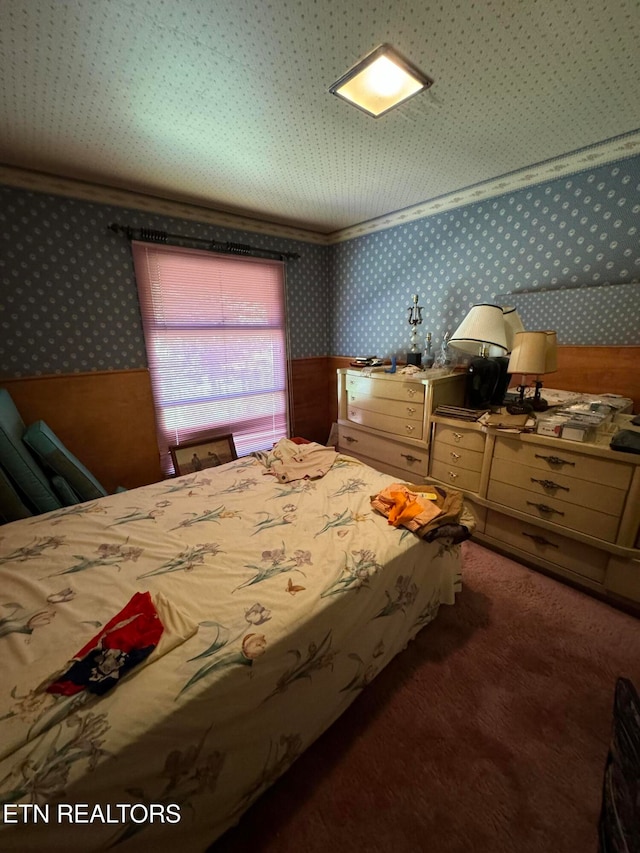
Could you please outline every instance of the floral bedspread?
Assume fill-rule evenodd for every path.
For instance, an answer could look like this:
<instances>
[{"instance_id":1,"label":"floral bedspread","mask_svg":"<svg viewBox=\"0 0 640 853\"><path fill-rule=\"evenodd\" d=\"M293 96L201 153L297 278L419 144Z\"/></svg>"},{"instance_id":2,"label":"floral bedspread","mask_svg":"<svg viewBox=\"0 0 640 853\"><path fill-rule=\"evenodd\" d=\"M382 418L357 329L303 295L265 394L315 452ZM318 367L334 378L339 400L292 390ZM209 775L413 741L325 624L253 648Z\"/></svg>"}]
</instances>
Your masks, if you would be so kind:
<instances>
[{"instance_id":1,"label":"floral bedspread","mask_svg":"<svg viewBox=\"0 0 640 853\"><path fill-rule=\"evenodd\" d=\"M0 850L13 851L120 849L206 849L323 732L418 630L436 616L440 604L453 604L460 579L460 548L444 540L428 543L403 528L394 528L370 506L370 498L393 479L341 454L323 479L279 483L256 457L246 457L221 466L0 527ZM131 673L106 695L89 700L53 695L38 689L140 591L163 596L195 633L186 632L172 650Z\"/></svg>"}]
</instances>

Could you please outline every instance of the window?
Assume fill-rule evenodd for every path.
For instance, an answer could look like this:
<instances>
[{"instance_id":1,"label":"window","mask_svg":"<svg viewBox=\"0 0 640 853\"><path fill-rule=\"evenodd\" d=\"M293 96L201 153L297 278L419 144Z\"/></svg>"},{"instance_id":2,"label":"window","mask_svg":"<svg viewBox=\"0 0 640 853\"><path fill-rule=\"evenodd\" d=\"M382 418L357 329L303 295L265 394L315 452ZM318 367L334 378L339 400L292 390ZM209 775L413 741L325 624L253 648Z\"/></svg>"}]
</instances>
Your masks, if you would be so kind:
<instances>
[{"instance_id":1,"label":"window","mask_svg":"<svg viewBox=\"0 0 640 853\"><path fill-rule=\"evenodd\" d=\"M216 431L233 434L238 455L271 447L274 442L288 434L288 402L284 288L284 266L283 262L225 255L177 247L134 242L132 246L155 406L162 468L165 473L173 472L168 446Z\"/></svg>"}]
</instances>

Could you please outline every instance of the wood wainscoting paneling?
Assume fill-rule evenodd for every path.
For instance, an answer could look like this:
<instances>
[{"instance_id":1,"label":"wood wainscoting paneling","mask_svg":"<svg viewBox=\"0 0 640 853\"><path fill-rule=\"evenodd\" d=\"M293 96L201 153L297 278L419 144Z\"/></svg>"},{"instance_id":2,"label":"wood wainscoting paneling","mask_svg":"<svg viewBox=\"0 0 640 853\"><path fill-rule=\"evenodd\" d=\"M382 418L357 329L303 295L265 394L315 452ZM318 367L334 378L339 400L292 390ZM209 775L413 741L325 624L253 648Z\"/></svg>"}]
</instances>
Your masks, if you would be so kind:
<instances>
[{"instance_id":1,"label":"wood wainscoting paneling","mask_svg":"<svg viewBox=\"0 0 640 853\"><path fill-rule=\"evenodd\" d=\"M352 359L348 357L312 357L291 360L291 392L292 406L291 421L292 435L300 436L325 445L328 440L332 424L337 420L337 368L347 367Z\"/></svg>"},{"instance_id":2,"label":"wood wainscoting paneling","mask_svg":"<svg viewBox=\"0 0 640 853\"><path fill-rule=\"evenodd\" d=\"M311 357L313 358L293 359L290 363L291 435L301 437L326 445L330 429L328 410L328 393L329 373L326 357Z\"/></svg>"},{"instance_id":3,"label":"wood wainscoting paneling","mask_svg":"<svg viewBox=\"0 0 640 853\"><path fill-rule=\"evenodd\" d=\"M544 385L550 388L596 394L607 393L619 394L634 400L634 413L640 412L640 347L559 346L558 355L558 372L544 377ZM329 434L331 426L337 419L337 369L349 367L352 357L328 356L291 360L292 390L292 435L299 435L324 444Z\"/></svg>"},{"instance_id":4,"label":"wood wainscoting paneling","mask_svg":"<svg viewBox=\"0 0 640 853\"><path fill-rule=\"evenodd\" d=\"M162 480L149 373L145 369L42 376L0 380L0 386L7 387L26 425L41 419L47 422L63 443L86 465L110 493L119 485L131 488ZM634 412L640 412L640 347L572 347L560 346L557 373L545 377L545 385L551 388L598 393L617 393L634 400ZM337 419L337 369L349 366L352 357L324 356L291 360L291 433L325 444L328 439L332 425Z\"/></svg>"},{"instance_id":5,"label":"wood wainscoting paneling","mask_svg":"<svg viewBox=\"0 0 640 853\"><path fill-rule=\"evenodd\" d=\"M640 346L609 347L605 346L559 346L558 351L558 372L544 377L544 384L551 388L596 394L605 393L619 394L634 400L634 413L640 413Z\"/></svg>"},{"instance_id":6,"label":"wood wainscoting paneling","mask_svg":"<svg viewBox=\"0 0 640 853\"><path fill-rule=\"evenodd\" d=\"M640 413L640 347L632 346L615 347L603 346L558 346L558 370L554 373L543 376L543 387L541 392L544 399L544 386L553 389L593 394L617 394L633 400L633 413ZM512 376L511 390L515 390L521 379L520 375ZM528 376L527 385L533 385L535 377Z\"/></svg>"},{"instance_id":7,"label":"wood wainscoting paneling","mask_svg":"<svg viewBox=\"0 0 640 853\"><path fill-rule=\"evenodd\" d=\"M7 389L27 426L37 420L44 420L63 443L93 474L110 494L119 486L132 488L161 480L163 475L160 468L149 372L145 369L52 375L0 380L0 386Z\"/></svg>"}]
</instances>

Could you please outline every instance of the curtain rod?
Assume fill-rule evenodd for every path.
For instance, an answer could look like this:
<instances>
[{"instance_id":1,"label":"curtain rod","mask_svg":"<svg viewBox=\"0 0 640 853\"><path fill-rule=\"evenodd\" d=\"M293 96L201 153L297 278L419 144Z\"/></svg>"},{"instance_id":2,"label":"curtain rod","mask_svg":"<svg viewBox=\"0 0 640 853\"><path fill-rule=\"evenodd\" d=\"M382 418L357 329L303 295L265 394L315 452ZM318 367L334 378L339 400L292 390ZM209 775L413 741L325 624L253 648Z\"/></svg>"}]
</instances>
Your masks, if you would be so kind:
<instances>
[{"instance_id":1,"label":"curtain rod","mask_svg":"<svg viewBox=\"0 0 640 853\"><path fill-rule=\"evenodd\" d=\"M283 260L292 260L299 259L300 255L296 253L259 248L244 244L229 242L219 242L215 240L168 233L164 231L145 228L136 229L116 223L111 223L107 228L115 233L125 235L127 239L160 244L177 245L174 241L203 244L207 250L217 252L256 257L271 257Z\"/></svg>"}]
</instances>

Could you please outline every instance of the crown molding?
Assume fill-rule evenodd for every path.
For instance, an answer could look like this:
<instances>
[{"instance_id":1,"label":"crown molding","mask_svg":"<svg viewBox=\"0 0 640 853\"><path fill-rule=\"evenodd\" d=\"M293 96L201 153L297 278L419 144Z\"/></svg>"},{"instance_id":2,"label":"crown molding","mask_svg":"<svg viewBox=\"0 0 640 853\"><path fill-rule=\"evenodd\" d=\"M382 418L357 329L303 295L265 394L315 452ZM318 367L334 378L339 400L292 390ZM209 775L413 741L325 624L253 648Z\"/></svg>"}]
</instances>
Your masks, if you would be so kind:
<instances>
[{"instance_id":1,"label":"crown molding","mask_svg":"<svg viewBox=\"0 0 640 853\"><path fill-rule=\"evenodd\" d=\"M330 243L335 244L373 233L490 198L516 191L550 180L554 180L611 162L631 157L640 153L640 130L567 155L516 171L496 179L471 186L462 190L385 215L332 233L328 235Z\"/></svg>"},{"instance_id":2,"label":"crown molding","mask_svg":"<svg viewBox=\"0 0 640 853\"><path fill-rule=\"evenodd\" d=\"M293 227L255 218L125 190L0 164L0 183L22 189L64 196L91 202L145 211L211 225L324 245L328 245L330 241L327 235L315 231Z\"/></svg>"},{"instance_id":3,"label":"crown molding","mask_svg":"<svg viewBox=\"0 0 640 853\"><path fill-rule=\"evenodd\" d=\"M593 146L513 172L495 179L477 184L331 233L325 233L167 199L0 164L0 183L27 190L65 196L93 202L140 210L222 227L296 240L319 245L333 245L508 193L633 156L640 153L640 129Z\"/></svg>"}]
</instances>

